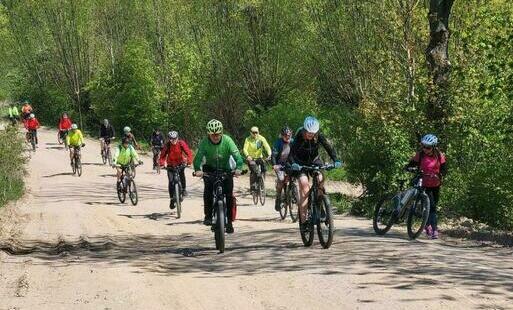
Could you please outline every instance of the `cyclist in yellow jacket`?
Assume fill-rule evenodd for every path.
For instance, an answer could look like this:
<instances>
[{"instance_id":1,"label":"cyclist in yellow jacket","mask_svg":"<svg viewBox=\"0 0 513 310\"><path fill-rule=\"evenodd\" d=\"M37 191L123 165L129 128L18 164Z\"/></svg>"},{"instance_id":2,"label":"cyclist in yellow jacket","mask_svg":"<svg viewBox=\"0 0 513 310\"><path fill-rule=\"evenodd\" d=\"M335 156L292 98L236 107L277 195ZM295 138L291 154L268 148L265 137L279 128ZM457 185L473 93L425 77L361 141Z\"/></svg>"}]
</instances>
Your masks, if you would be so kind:
<instances>
[{"instance_id":1,"label":"cyclist in yellow jacket","mask_svg":"<svg viewBox=\"0 0 513 310\"><path fill-rule=\"evenodd\" d=\"M246 161L251 171L250 178L250 184L252 191L256 186L256 182L259 171L265 175L266 170L265 166L264 157L265 152L265 157L268 161L270 158L272 153L271 148L264 136L260 136L258 127L255 126L251 128L251 135L245 139L245 141L243 149L243 153L246 159Z\"/></svg>"},{"instance_id":2,"label":"cyclist in yellow jacket","mask_svg":"<svg viewBox=\"0 0 513 310\"><path fill-rule=\"evenodd\" d=\"M73 159L74 153L76 151L80 151L80 148L85 146L82 132L79 130L77 124L72 124L69 132L66 138L67 142L67 144L69 147L70 160L72 163Z\"/></svg>"},{"instance_id":3,"label":"cyclist in yellow jacket","mask_svg":"<svg viewBox=\"0 0 513 310\"><path fill-rule=\"evenodd\" d=\"M116 168L117 172L117 176L118 182L120 182L122 173L122 167L131 164L132 162L141 164L143 163L139 158L137 153L134 147L130 144L130 140L126 137L122 139L122 140L120 145L116 148L115 153L113 159L113 164L112 166Z\"/></svg>"}]
</instances>

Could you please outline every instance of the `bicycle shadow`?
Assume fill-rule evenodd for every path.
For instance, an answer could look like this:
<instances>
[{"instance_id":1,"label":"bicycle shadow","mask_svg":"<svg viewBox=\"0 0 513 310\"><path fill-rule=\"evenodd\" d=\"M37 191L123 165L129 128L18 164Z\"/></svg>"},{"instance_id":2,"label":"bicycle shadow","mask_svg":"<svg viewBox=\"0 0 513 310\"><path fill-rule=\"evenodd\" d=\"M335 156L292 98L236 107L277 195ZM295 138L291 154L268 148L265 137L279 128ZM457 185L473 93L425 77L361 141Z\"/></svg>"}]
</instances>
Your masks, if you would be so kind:
<instances>
[{"instance_id":1,"label":"bicycle shadow","mask_svg":"<svg viewBox=\"0 0 513 310\"><path fill-rule=\"evenodd\" d=\"M60 176L70 176L75 175L71 172L65 172L61 173L58 173L49 175L41 176L44 178L50 178Z\"/></svg>"}]
</instances>

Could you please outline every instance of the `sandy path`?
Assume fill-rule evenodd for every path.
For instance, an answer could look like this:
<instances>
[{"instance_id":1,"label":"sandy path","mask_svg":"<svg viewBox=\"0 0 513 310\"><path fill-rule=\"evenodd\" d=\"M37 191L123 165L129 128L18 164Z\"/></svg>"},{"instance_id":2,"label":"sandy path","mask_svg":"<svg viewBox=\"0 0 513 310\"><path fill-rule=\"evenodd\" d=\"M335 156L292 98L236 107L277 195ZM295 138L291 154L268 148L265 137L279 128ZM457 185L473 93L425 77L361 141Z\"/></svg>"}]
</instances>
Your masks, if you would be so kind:
<instances>
[{"instance_id":1,"label":"sandy path","mask_svg":"<svg viewBox=\"0 0 513 310\"><path fill-rule=\"evenodd\" d=\"M140 204L135 207L119 203L115 195L113 170L100 164L99 144L89 140L83 152L84 174L80 178L70 175L67 153L55 144L55 131L41 130L41 145L30 161L29 194L17 204L1 210L0 263L0 309L276 309L316 309L322 306L337 309L468 309L509 308L513 301L513 262L511 249L462 245L456 242L419 240L409 241L403 228L394 229L385 237L375 237L369 220L338 216L336 223L337 229L333 247L324 251L317 242L310 248L303 248L295 223L279 221L271 200L263 207L255 207L239 192L239 219L235 224L236 234L228 236L226 253L219 255L215 250L211 230L200 224L202 213L202 183L199 179L188 178L190 197L184 203L184 214L179 221L169 212L165 175L154 175L148 157L138 172L136 180L140 193Z\"/></svg>"}]
</instances>

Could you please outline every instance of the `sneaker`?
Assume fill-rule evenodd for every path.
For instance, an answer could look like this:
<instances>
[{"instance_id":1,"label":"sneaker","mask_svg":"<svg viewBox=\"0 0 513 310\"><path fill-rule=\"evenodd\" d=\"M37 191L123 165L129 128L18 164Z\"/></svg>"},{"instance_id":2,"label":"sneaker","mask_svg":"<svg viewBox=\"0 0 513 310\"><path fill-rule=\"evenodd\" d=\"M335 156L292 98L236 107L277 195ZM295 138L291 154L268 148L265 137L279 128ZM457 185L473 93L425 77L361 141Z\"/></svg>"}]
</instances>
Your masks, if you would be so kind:
<instances>
[{"instance_id":1,"label":"sneaker","mask_svg":"<svg viewBox=\"0 0 513 310\"><path fill-rule=\"evenodd\" d=\"M431 239L438 239L439 235L439 234L438 230L434 230L431 236Z\"/></svg>"},{"instance_id":2,"label":"sneaker","mask_svg":"<svg viewBox=\"0 0 513 310\"><path fill-rule=\"evenodd\" d=\"M428 238L431 238L433 234L433 230L431 225L427 225L425 228L425 231Z\"/></svg>"},{"instance_id":3,"label":"sneaker","mask_svg":"<svg viewBox=\"0 0 513 310\"><path fill-rule=\"evenodd\" d=\"M206 226L211 226L212 224L212 220L209 216L205 216L204 221L203 219L203 224Z\"/></svg>"},{"instance_id":4,"label":"sneaker","mask_svg":"<svg viewBox=\"0 0 513 310\"><path fill-rule=\"evenodd\" d=\"M234 231L233 224L230 222L229 221L226 225L226 233L230 234L234 233Z\"/></svg>"},{"instance_id":5,"label":"sneaker","mask_svg":"<svg viewBox=\"0 0 513 310\"><path fill-rule=\"evenodd\" d=\"M175 209L176 207L176 206L173 200L171 200L169 206L170 209Z\"/></svg>"}]
</instances>

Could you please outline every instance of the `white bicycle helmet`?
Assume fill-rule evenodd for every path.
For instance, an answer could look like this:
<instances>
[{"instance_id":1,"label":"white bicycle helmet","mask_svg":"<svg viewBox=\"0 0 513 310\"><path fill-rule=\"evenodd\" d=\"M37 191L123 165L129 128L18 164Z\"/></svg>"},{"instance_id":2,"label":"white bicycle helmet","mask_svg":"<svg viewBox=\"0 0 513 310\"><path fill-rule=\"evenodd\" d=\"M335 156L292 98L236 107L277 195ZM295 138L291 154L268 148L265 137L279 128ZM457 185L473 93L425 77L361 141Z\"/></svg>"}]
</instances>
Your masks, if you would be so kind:
<instances>
[{"instance_id":1,"label":"white bicycle helmet","mask_svg":"<svg viewBox=\"0 0 513 310\"><path fill-rule=\"evenodd\" d=\"M219 120L213 119L208 122L206 127L207 129L207 133L210 134L221 134L223 131L223 127L222 123Z\"/></svg>"},{"instance_id":2,"label":"white bicycle helmet","mask_svg":"<svg viewBox=\"0 0 513 310\"><path fill-rule=\"evenodd\" d=\"M30 119L35 118L35 116L32 112L29 116L29 118L32 118Z\"/></svg>"},{"instance_id":3,"label":"white bicycle helmet","mask_svg":"<svg viewBox=\"0 0 513 310\"><path fill-rule=\"evenodd\" d=\"M435 135L431 134L427 134L421 138L421 144L424 146L431 147L435 147L438 143L438 139Z\"/></svg>"},{"instance_id":4,"label":"white bicycle helmet","mask_svg":"<svg viewBox=\"0 0 513 310\"><path fill-rule=\"evenodd\" d=\"M125 126L123 130L125 133L129 133L131 130L131 128L127 126Z\"/></svg>"},{"instance_id":5,"label":"white bicycle helmet","mask_svg":"<svg viewBox=\"0 0 513 310\"><path fill-rule=\"evenodd\" d=\"M178 132L176 131L171 131L168 133L168 137L171 139L177 139L178 137Z\"/></svg>"},{"instance_id":6,"label":"white bicycle helmet","mask_svg":"<svg viewBox=\"0 0 513 310\"><path fill-rule=\"evenodd\" d=\"M78 129L78 125L76 124L72 124L71 127L72 130L74 130Z\"/></svg>"},{"instance_id":7,"label":"white bicycle helmet","mask_svg":"<svg viewBox=\"0 0 513 310\"><path fill-rule=\"evenodd\" d=\"M303 127L306 131L310 133L314 133L314 134L318 132L320 128L320 126L319 122L316 118L312 116L309 116L305 118L304 122Z\"/></svg>"}]
</instances>

